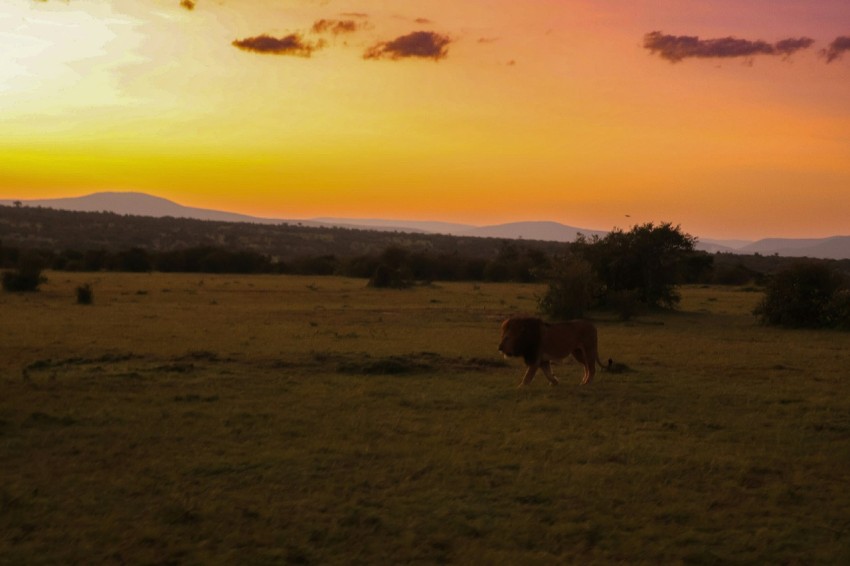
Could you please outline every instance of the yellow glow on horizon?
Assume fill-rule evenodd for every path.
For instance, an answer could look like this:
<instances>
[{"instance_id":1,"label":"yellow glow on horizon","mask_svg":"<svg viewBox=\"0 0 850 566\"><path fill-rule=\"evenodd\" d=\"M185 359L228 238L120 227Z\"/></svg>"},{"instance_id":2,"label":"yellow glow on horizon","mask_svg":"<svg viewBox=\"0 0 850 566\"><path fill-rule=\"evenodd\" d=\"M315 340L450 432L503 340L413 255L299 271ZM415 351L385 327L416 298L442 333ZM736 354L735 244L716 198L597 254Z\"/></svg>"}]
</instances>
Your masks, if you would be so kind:
<instances>
[{"instance_id":1,"label":"yellow glow on horizon","mask_svg":"<svg viewBox=\"0 0 850 566\"><path fill-rule=\"evenodd\" d=\"M762 57L749 66L740 61L668 63L640 48L642 33L677 20L694 21L684 3L672 2L665 11L646 1L623 7L575 0L519 4L502 0L486 3L439 0L429 3L363 1L364 26L350 35L324 36L325 46L308 58L250 53L232 47L231 41L264 33L278 37L300 32L307 41L319 41L309 28L318 18L340 18L344 8L323 3L270 0L199 4L191 13L170 0L15 2L0 15L0 50L11 54L0 62L0 152L0 198L40 198L111 190L144 191L185 204L279 217L356 216L462 221L473 224L538 219L604 229L627 218L674 221L734 236L756 236L755 230L829 235L845 226L834 210L847 205L850 168L847 62L827 65L812 50L788 61ZM424 27L452 37L445 60L366 61L361 54L372 44ZM784 37L797 22L791 21L764 37ZM721 8L704 8L717 19Z\"/></svg>"}]
</instances>

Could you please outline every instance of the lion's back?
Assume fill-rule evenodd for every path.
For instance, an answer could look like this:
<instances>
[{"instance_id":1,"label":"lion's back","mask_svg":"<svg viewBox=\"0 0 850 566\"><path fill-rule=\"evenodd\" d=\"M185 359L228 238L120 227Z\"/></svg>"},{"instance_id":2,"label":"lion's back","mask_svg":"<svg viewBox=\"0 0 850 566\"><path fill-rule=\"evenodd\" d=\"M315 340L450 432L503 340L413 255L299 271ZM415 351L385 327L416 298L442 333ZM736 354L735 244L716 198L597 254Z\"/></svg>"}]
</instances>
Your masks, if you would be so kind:
<instances>
[{"instance_id":1,"label":"lion's back","mask_svg":"<svg viewBox=\"0 0 850 566\"><path fill-rule=\"evenodd\" d=\"M564 343L571 343L573 348L580 345L586 347L591 346L595 347L597 343L597 330L594 324L586 320L579 319L549 324L549 331L552 332L559 342Z\"/></svg>"}]
</instances>

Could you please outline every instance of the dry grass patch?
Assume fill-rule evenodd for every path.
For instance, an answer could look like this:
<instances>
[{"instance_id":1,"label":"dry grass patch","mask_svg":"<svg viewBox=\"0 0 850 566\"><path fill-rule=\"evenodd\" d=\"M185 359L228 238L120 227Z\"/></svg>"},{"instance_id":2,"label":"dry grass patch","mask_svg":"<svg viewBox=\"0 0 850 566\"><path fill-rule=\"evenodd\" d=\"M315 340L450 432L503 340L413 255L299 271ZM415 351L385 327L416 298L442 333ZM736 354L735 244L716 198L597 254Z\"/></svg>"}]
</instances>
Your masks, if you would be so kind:
<instances>
[{"instance_id":1,"label":"dry grass patch","mask_svg":"<svg viewBox=\"0 0 850 566\"><path fill-rule=\"evenodd\" d=\"M850 384L847 378L849 334L764 329L749 315L756 293L716 288L685 288L682 312L644 316L627 323L599 319L601 353L631 371L598 374L593 386L579 387L580 365L557 366L562 385L553 389L540 379L522 391L514 389L524 368L497 357L498 323L504 315L533 310L536 286L451 284L402 290L366 289L364 281L329 278L148 275L101 275L95 280L53 273L39 294L2 296L0 358L0 563L447 563L661 562L666 563L844 563L849 557ZM74 303L74 288L90 280L98 300L86 307Z\"/></svg>"}]
</instances>

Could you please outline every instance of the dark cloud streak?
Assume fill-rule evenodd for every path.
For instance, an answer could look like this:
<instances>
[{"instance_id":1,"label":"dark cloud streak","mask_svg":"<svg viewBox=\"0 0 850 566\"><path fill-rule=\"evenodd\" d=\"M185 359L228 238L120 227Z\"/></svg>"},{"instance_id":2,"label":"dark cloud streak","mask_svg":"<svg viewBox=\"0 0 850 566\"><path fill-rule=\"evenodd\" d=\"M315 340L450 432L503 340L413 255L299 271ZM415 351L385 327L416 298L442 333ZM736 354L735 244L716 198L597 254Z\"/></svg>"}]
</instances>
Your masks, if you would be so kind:
<instances>
[{"instance_id":1,"label":"dark cloud streak","mask_svg":"<svg viewBox=\"0 0 850 566\"><path fill-rule=\"evenodd\" d=\"M799 38L790 38L779 41L773 45L776 53L785 57L789 57L798 50L806 49L810 47L814 44L814 40L806 37Z\"/></svg>"},{"instance_id":2,"label":"dark cloud streak","mask_svg":"<svg viewBox=\"0 0 850 566\"><path fill-rule=\"evenodd\" d=\"M314 22L311 31L318 34L329 33L336 35L355 32L365 25L352 20L345 20L321 19Z\"/></svg>"},{"instance_id":3,"label":"dark cloud streak","mask_svg":"<svg viewBox=\"0 0 850 566\"><path fill-rule=\"evenodd\" d=\"M651 52L673 63L679 62L687 58L732 58L739 57L750 58L759 55L781 56L786 59L799 50L809 48L815 41L805 37L784 39L774 44L759 40L754 41L729 37L703 40L696 36L678 36L665 34L655 31L645 34L643 46Z\"/></svg>"},{"instance_id":4,"label":"dark cloud streak","mask_svg":"<svg viewBox=\"0 0 850 566\"><path fill-rule=\"evenodd\" d=\"M446 57L448 53L448 45L452 42L449 37L428 31L417 31L397 38L391 41L377 43L368 49L363 55L363 59L386 59L397 60L403 58L431 58L437 61Z\"/></svg>"},{"instance_id":5,"label":"dark cloud streak","mask_svg":"<svg viewBox=\"0 0 850 566\"><path fill-rule=\"evenodd\" d=\"M826 59L827 63L831 63L841 58L845 52L850 51L850 36L840 36L833 40L827 48L822 50L821 53Z\"/></svg>"},{"instance_id":6,"label":"dark cloud streak","mask_svg":"<svg viewBox=\"0 0 850 566\"><path fill-rule=\"evenodd\" d=\"M240 49L248 51L266 54L285 55L291 55L303 57L310 57L314 51L323 47L325 42L320 41L316 43L312 43L304 41L300 34L293 33L283 37L279 38L272 37L264 34L259 36L232 41L232 45Z\"/></svg>"}]
</instances>

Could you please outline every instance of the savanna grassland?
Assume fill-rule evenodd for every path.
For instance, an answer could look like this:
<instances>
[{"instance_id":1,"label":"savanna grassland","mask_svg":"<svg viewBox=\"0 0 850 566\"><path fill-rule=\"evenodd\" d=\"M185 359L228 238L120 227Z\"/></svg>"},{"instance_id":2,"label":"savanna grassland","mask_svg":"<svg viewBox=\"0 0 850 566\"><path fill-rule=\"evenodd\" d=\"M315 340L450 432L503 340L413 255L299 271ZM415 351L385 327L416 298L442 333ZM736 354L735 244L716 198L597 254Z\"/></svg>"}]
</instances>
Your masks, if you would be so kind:
<instances>
[{"instance_id":1,"label":"savanna grassland","mask_svg":"<svg viewBox=\"0 0 850 566\"><path fill-rule=\"evenodd\" d=\"M536 285L452 283L397 290L368 289L363 280L326 277L51 273L39 293L0 294L0 564L132 564L665 563L850 564L850 333L782 330L760 327L751 313L761 294L743 289L686 287L679 312L647 314L627 323L599 314L600 355L616 359L618 372L600 372L592 385L580 387L581 367L573 363L555 367L562 385L552 388L540 375L528 389L515 389L523 370L518 360L503 361L496 353L499 321L511 313L535 311ZM93 286L94 305L76 305L75 289L86 282Z\"/></svg>"}]
</instances>

